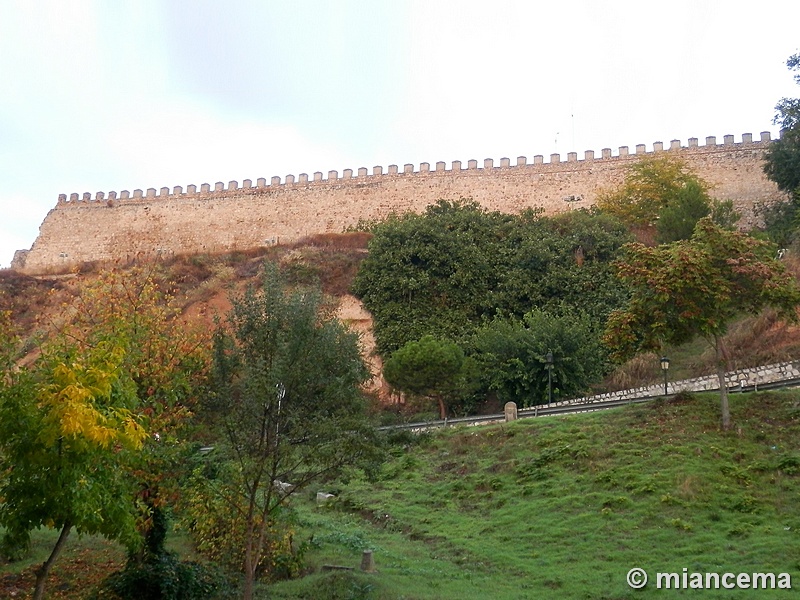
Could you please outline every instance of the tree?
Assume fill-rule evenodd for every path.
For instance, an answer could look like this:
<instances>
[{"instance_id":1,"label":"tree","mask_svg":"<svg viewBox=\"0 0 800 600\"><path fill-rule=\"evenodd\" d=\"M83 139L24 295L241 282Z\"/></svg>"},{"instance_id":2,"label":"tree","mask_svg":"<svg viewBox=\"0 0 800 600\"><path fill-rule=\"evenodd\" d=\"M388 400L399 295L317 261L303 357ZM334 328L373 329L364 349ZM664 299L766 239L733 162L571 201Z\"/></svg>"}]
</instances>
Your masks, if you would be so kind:
<instances>
[{"instance_id":1,"label":"tree","mask_svg":"<svg viewBox=\"0 0 800 600\"><path fill-rule=\"evenodd\" d=\"M657 350L665 344L681 344L699 335L706 339L715 351L721 401L722 427L727 430L731 426L725 378L727 361L723 337L731 321L743 313L756 314L766 307L772 307L784 318L794 320L800 296L796 281L775 258L775 249L772 245L738 232L724 230L706 217L699 222L691 239L653 248L634 243L627 246L625 258L617 263L619 278L633 290L630 302L624 310L614 311L608 321L604 340L618 358L625 359L640 350Z\"/></svg>"},{"instance_id":2,"label":"tree","mask_svg":"<svg viewBox=\"0 0 800 600\"><path fill-rule=\"evenodd\" d=\"M45 506L62 506L63 517L46 516L46 524L61 527L63 541L74 528L128 541L130 565L152 557L148 554L159 534L156 525L168 500L161 487L172 488L183 445L177 431L185 424L206 377L210 338L181 322L169 296L161 292L152 271L135 269L125 272L110 270L81 283L77 297L53 320L50 336L42 342L41 357L26 369L13 368L13 351L5 351L11 387L1 394L3 423L16 434L0 442L1 451L15 466L12 479L5 481L11 491L28 479L38 481L41 465L50 460L50 469L61 474L64 491L59 484L43 482L35 493ZM93 510L91 503L108 503L109 515L97 514L106 522L101 528L67 512ZM140 436L133 452L129 440L123 453L118 446L126 439L125 424L136 423ZM82 482L96 497L83 493L78 500L71 501L68 493L74 480ZM6 542L24 547L29 534L12 527ZM35 409L24 428L16 429L15 416L38 406L46 407L44 414ZM59 544L43 570L45 576L61 549ZM113 501L101 498L100 494L113 494ZM19 519L18 511L7 518ZM144 535L145 543L137 542ZM133 523L133 533L127 529Z\"/></svg>"},{"instance_id":3,"label":"tree","mask_svg":"<svg viewBox=\"0 0 800 600\"><path fill-rule=\"evenodd\" d=\"M566 303L604 321L611 309L617 307L624 298L624 292L611 274L610 260L617 257L620 247L631 238L624 226L611 216L587 211L573 211L550 218L531 210L515 215L486 211L475 203L440 201L421 215L409 214L388 219L374 226L368 255L360 266L353 288L373 315L378 349L385 356L426 335L463 342L484 322L498 314L519 319L534 307L547 308Z\"/></svg>"},{"instance_id":4,"label":"tree","mask_svg":"<svg viewBox=\"0 0 800 600\"><path fill-rule=\"evenodd\" d=\"M708 194L710 185L690 171L685 162L671 155L662 154L641 159L630 166L624 183L618 188L604 191L599 194L596 204L599 209L614 215L631 227L648 227L656 224L663 209L683 199L689 194L694 204L705 204L707 209L711 198Z\"/></svg>"},{"instance_id":5,"label":"tree","mask_svg":"<svg viewBox=\"0 0 800 600\"><path fill-rule=\"evenodd\" d=\"M463 383L465 358L463 350L454 342L447 340L440 340L428 335L417 341L409 342L391 355L384 365L383 371L386 382L401 391L431 398L438 403L440 418L444 420L447 416L447 399L457 394Z\"/></svg>"},{"instance_id":6,"label":"tree","mask_svg":"<svg viewBox=\"0 0 800 600\"><path fill-rule=\"evenodd\" d=\"M592 326L588 316L568 308L563 316L536 309L523 316L523 321L495 320L478 330L470 345L470 355L478 365L480 380L485 390L495 392L502 402L512 401L530 406L547 402L548 382L546 355L550 351L554 358L552 379L556 396L576 397L602 377L607 360L607 353L601 345L599 336Z\"/></svg>"},{"instance_id":7,"label":"tree","mask_svg":"<svg viewBox=\"0 0 800 600\"><path fill-rule=\"evenodd\" d=\"M496 289L505 272L504 232L513 224L514 216L487 211L474 202L466 200L451 202L442 200L431 206L421 215L411 213L390 218L376 225L367 256L361 264L353 285L354 293L361 298L373 315L378 348L385 356L409 342L417 340L426 335L454 339L467 327L494 312L492 290Z\"/></svg>"},{"instance_id":8,"label":"tree","mask_svg":"<svg viewBox=\"0 0 800 600\"><path fill-rule=\"evenodd\" d=\"M781 137L770 144L765 156L764 170L768 177L775 182L782 191L789 193L794 192L800 185L800 98L782 98L775 107L776 113L772 121L781 126ZM788 57L786 64L790 71L795 71L794 79L800 85L800 53Z\"/></svg>"},{"instance_id":9,"label":"tree","mask_svg":"<svg viewBox=\"0 0 800 600\"><path fill-rule=\"evenodd\" d=\"M656 223L657 239L658 243L668 243L684 239L688 239L691 235L697 222L702 218L708 216L710 210L707 200L702 197L700 188L694 184L687 184L678 194L674 201L660 210Z\"/></svg>"},{"instance_id":10,"label":"tree","mask_svg":"<svg viewBox=\"0 0 800 600\"><path fill-rule=\"evenodd\" d=\"M780 190L789 194L794 193L800 186L800 131L796 128L782 131L780 138L773 141L767 150L764 157L764 171L769 179L775 182Z\"/></svg>"},{"instance_id":11,"label":"tree","mask_svg":"<svg viewBox=\"0 0 800 600\"><path fill-rule=\"evenodd\" d=\"M789 130L797 128L800 124L800 99L796 98L782 98L775 107L776 115L773 122L781 125L782 130ZM795 71L794 78L795 82L800 84L800 52L789 57L785 63L790 71Z\"/></svg>"},{"instance_id":12,"label":"tree","mask_svg":"<svg viewBox=\"0 0 800 600\"><path fill-rule=\"evenodd\" d=\"M766 230L771 239L784 246L794 241L798 224L798 214L800 210L800 98L782 98L775 107L776 113L772 121L781 126L781 137L770 144L764 156L764 171L768 178L776 183L780 190L789 194L788 202L779 202L767 209L765 213ZM800 84L800 53L789 57L786 64L790 71L795 71L794 80Z\"/></svg>"},{"instance_id":13,"label":"tree","mask_svg":"<svg viewBox=\"0 0 800 600\"><path fill-rule=\"evenodd\" d=\"M290 497L323 475L333 476L347 467L376 460L376 435L366 418L366 403L359 387L369 376L361 358L356 334L347 330L324 304L318 291L305 289L285 290L274 266L267 266L260 290L251 289L235 301L226 321L216 331L211 410L217 415L224 436L219 451L231 467L224 470L227 475L208 483L229 508L229 518L243 520L242 565L245 576L244 598L252 598L254 581L263 563L268 533Z\"/></svg>"},{"instance_id":14,"label":"tree","mask_svg":"<svg viewBox=\"0 0 800 600\"><path fill-rule=\"evenodd\" d=\"M162 513L178 494L178 474L182 467L187 446L185 434L198 400L206 386L209 368L211 339L207 331L183 321L180 308L157 280L156 265L146 268L112 269L82 282L74 302L63 313L50 344L59 347L70 347L79 353L89 353L100 344L111 343L123 350L121 367L141 404L142 423L152 434L129 467L129 475L137 484L137 504L139 508L137 527L146 540L138 552L129 556L129 563L140 563L161 558L150 552L161 535L154 525L161 522Z\"/></svg>"},{"instance_id":15,"label":"tree","mask_svg":"<svg viewBox=\"0 0 800 600\"><path fill-rule=\"evenodd\" d=\"M70 532L101 534L108 538L121 540L132 548L138 543L133 500L136 484L127 475L126 469L135 459L146 437L134 388L130 379L122 368L124 349L104 341L86 352L46 348L43 356L29 369L17 368L10 353L2 352L0 379L0 523L5 529L4 546L13 552L28 546L32 529L44 527L60 529L60 535L49 557L37 571L34 599L43 598L48 572L58 557ZM4 322L0 336L10 331ZM7 350L10 346L7 339L0 346Z\"/></svg>"}]
</instances>

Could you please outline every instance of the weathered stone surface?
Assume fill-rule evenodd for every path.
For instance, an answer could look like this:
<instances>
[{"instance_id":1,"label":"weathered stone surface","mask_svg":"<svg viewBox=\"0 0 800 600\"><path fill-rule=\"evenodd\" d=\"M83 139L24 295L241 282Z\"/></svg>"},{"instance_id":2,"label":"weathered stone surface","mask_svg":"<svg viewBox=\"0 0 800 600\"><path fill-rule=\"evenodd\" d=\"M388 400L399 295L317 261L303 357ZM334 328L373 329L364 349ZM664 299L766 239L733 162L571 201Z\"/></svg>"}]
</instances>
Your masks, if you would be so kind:
<instances>
[{"instance_id":1,"label":"weathered stone surface","mask_svg":"<svg viewBox=\"0 0 800 600\"><path fill-rule=\"evenodd\" d=\"M374 558L372 550L364 550L362 554L362 558L360 567L361 571L371 573L376 571Z\"/></svg>"},{"instance_id":2,"label":"weathered stone surface","mask_svg":"<svg viewBox=\"0 0 800 600\"><path fill-rule=\"evenodd\" d=\"M332 499L335 498L335 495L329 493L321 492L317 492L316 497L316 501L317 505L323 505L327 503Z\"/></svg>"},{"instance_id":3,"label":"weathered stone surface","mask_svg":"<svg viewBox=\"0 0 800 600\"><path fill-rule=\"evenodd\" d=\"M373 167L373 176L359 168L359 177L338 178L335 171L329 171L326 181L318 171L311 182L301 174L297 183L281 186L277 177L270 186L260 177L256 188L218 182L212 190L210 184L187 186L187 194L176 193L155 195L155 189L135 190L132 199L125 190L115 203L79 201L77 194L62 195L41 226L39 236L24 260L23 271L30 274L65 271L85 261L144 260L166 252L175 254L239 250L262 246L267 239L277 243L290 242L313 233L339 232L362 219L378 219L392 212L421 211L439 199L471 198L490 209L513 213L537 206L554 213L592 205L599 191L622 182L626 168L646 154L640 144L635 155L604 153L599 159L587 150L586 159L561 161L556 155L546 164L538 154L531 165L520 156L515 167L502 158L500 168L493 168L493 161L487 158L479 169L475 160L469 160L469 168L462 169L460 161L453 161L451 170L438 167L433 172L425 167L414 173L407 164L401 172L392 164L386 174L381 166ZM762 171L763 153L770 143L768 134L761 141L717 144L713 136L707 146L678 147L676 143L661 152L673 154L685 160L698 174L712 184L714 197L731 200L743 216L744 227L756 224L755 205L785 198ZM564 202L565 197L580 200Z\"/></svg>"},{"instance_id":4,"label":"weathered stone surface","mask_svg":"<svg viewBox=\"0 0 800 600\"><path fill-rule=\"evenodd\" d=\"M517 420L518 416L517 405L513 402L507 402L504 407L504 413L506 422Z\"/></svg>"}]
</instances>

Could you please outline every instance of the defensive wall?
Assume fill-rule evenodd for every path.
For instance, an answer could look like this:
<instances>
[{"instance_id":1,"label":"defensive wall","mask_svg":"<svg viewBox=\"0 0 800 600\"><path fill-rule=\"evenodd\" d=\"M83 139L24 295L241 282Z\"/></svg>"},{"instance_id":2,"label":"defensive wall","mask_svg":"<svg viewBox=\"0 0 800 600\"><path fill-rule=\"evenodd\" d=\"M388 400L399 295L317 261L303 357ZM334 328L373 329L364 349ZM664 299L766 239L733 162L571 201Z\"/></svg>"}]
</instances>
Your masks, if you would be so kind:
<instances>
[{"instance_id":1,"label":"defensive wall","mask_svg":"<svg viewBox=\"0 0 800 600\"><path fill-rule=\"evenodd\" d=\"M339 232L363 219L377 219L392 212L421 211L439 199L471 198L489 209L515 213L526 208L542 207L548 214L592 205L600 190L622 183L626 167L641 157L664 151L684 159L695 172L714 186L712 196L722 200L730 199L743 216L741 225L746 228L757 222L756 206L785 198L762 171L763 155L771 140L769 132L762 132L758 140L745 133L737 143L732 135L725 135L721 144L712 135L702 144L690 137L686 146L673 139L668 146L656 141L649 150L642 143L632 152L621 146L615 155L609 147L596 156L594 151L586 151L582 159L573 151L562 161L560 154L534 156L531 164L524 155L514 159L459 162L412 165L365 168L307 175L265 178L224 183L155 188L105 193L61 194L55 207L49 212L31 249L16 252L12 267L30 274L64 271L88 261L131 261L175 254L231 251L293 241L314 233Z\"/></svg>"}]
</instances>

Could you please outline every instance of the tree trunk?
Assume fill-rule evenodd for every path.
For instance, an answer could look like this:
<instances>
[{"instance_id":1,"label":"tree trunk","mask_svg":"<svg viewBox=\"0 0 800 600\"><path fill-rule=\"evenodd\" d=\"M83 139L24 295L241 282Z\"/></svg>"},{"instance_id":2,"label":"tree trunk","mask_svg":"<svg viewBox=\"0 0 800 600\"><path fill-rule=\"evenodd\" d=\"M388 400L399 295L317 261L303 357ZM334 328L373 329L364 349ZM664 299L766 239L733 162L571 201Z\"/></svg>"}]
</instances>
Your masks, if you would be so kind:
<instances>
[{"instance_id":1,"label":"tree trunk","mask_svg":"<svg viewBox=\"0 0 800 600\"><path fill-rule=\"evenodd\" d=\"M728 392L725 378L727 363L726 358L721 339L715 336L715 354L717 374L720 390L720 400L721 410L722 430L729 430L731 427L731 421L728 398Z\"/></svg>"},{"instance_id":2,"label":"tree trunk","mask_svg":"<svg viewBox=\"0 0 800 600\"><path fill-rule=\"evenodd\" d=\"M253 597L254 579L253 575L250 569L246 569L245 576L243 594L243 600L252 600Z\"/></svg>"},{"instance_id":3,"label":"tree trunk","mask_svg":"<svg viewBox=\"0 0 800 600\"><path fill-rule=\"evenodd\" d=\"M68 520L63 526L58 539L49 557L36 571L36 582L33 600L41 600L44 596L46 582L50 569L57 559L63 549L72 526Z\"/></svg>"},{"instance_id":4,"label":"tree trunk","mask_svg":"<svg viewBox=\"0 0 800 600\"><path fill-rule=\"evenodd\" d=\"M246 541L244 567L245 576L244 581L243 600L252 600L254 588L255 570L255 566L253 563L252 538L252 525L248 525L247 533L249 538Z\"/></svg>"},{"instance_id":5,"label":"tree trunk","mask_svg":"<svg viewBox=\"0 0 800 600\"><path fill-rule=\"evenodd\" d=\"M437 396L437 400L439 408L440 414L440 418L441 420L445 420L447 415L446 412L446 408L443 400L441 396Z\"/></svg>"}]
</instances>

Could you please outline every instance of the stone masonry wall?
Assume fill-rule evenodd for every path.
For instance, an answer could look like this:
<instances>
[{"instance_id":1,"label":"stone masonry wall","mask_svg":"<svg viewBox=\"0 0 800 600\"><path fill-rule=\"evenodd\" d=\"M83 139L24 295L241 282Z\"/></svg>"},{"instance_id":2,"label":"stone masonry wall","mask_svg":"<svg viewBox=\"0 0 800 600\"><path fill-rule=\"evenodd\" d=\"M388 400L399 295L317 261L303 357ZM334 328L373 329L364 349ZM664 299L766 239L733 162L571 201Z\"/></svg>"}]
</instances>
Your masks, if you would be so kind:
<instances>
[{"instance_id":1,"label":"stone masonry wall","mask_svg":"<svg viewBox=\"0 0 800 600\"><path fill-rule=\"evenodd\" d=\"M173 254L229 251L293 241L313 233L339 232L362 219L382 218L391 212L421 211L439 199L471 198L492 210L515 212L531 207L542 207L548 214L592 205L599 191L622 182L626 167L643 156L662 151L676 154L714 187L712 194L718 199L731 199L743 215L742 226L750 227L758 220L753 207L780 200L784 197L762 172L763 154L771 139L766 131L754 142L751 134L744 134L739 143L729 134L720 145L710 136L702 146L692 137L685 148L676 139L666 148L658 141L648 153L643 143L632 153L624 146L615 155L607 147L598 158L589 150L580 161L575 153L568 153L566 162L554 153L548 163L538 154L530 165L525 157L483 161L453 162L448 170L445 163L397 166L352 170L314 174L257 180L255 187L250 180L209 185L168 188L89 194L62 195L41 226L39 235L30 250L18 252L11 266L30 274L61 272L87 261L132 261Z\"/></svg>"}]
</instances>

